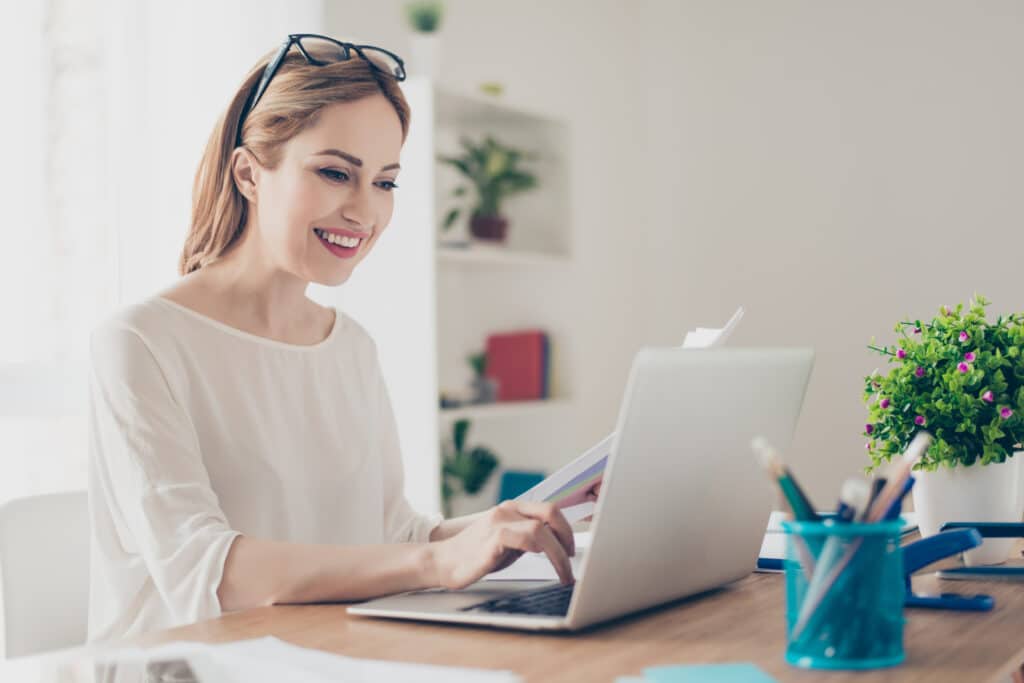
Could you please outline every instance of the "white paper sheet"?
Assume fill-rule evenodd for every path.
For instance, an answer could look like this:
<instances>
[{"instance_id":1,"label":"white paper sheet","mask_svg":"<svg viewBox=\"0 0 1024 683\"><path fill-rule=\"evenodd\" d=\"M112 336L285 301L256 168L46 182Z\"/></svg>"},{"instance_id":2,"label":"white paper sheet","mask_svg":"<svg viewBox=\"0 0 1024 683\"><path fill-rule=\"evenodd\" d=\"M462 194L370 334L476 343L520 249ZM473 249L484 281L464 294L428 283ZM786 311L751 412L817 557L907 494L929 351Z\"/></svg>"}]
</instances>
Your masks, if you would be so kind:
<instances>
[{"instance_id":1,"label":"white paper sheet","mask_svg":"<svg viewBox=\"0 0 1024 683\"><path fill-rule=\"evenodd\" d=\"M145 650L136 648L100 653L94 660L105 665L125 665L122 671L138 671L136 664L181 660L186 660L198 683L278 683L282 681L302 681L306 683L366 683L382 681L401 681L435 683L514 683L522 679L512 672L404 663L352 658L296 646L270 636L262 638L215 645L190 642L177 642ZM115 669L109 668L114 676L98 679L105 682L114 683L122 680Z\"/></svg>"}]
</instances>

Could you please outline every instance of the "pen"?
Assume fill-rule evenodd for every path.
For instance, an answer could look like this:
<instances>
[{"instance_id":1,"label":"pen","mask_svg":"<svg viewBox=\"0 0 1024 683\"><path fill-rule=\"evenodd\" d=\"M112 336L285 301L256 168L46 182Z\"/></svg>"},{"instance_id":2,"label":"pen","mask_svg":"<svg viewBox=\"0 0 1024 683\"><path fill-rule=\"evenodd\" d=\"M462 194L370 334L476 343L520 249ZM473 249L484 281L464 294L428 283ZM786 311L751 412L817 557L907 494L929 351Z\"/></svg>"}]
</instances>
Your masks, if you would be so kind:
<instances>
[{"instance_id":1,"label":"pen","mask_svg":"<svg viewBox=\"0 0 1024 683\"><path fill-rule=\"evenodd\" d=\"M871 505L867 517L867 521L872 522L880 521L895 499L900 496L913 467L929 447L934 439L927 431L920 431L915 435L903 456L876 499Z\"/></svg>"},{"instance_id":2,"label":"pen","mask_svg":"<svg viewBox=\"0 0 1024 683\"><path fill-rule=\"evenodd\" d=\"M846 479L841 489L836 515L836 521L845 522L852 522L866 506L870 494L868 484L859 478Z\"/></svg>"},{"instance_id":3,"label":"pen","mask_svg":"<svg viewBox=\"0 0 1024 683\"><path fill-rule=\"evenodd\" d=\"M906 495L910 492L914 485L916 479L912 476L908 476L903 488L886 511L883 518L885 520L894 520L898 518L902 508L902 502Z\"/></svg>"},{"instance_id":4,"label":"pen","mask_svg":"<svg viewBox=\"0 0 1024 683\"><path fill-rule=\"evenodd\" d=\"M865 518L867 522L878 522L903 488L912 468L931 444L932 436L927 432L921 431L916 434L899 463L876 498L870 505ZM835 584L842 571L847 567L863 541L863 536L852 541L847 547L841 558L830 567L820 570L826 572L820 582L821 589L806 597L798 619L792 631L791 639L798 637L818 608L824 598ZM815 574L823 563L819 561Z\"/></svg>"},{"instance_id":5,"label":"pen","mask_svg":"<svg viewBox=\"0 0 1024 683\"><path fill-rule=\"evenodd\" d=\"M793 630L793 639L801 632L812 615L815 607L830 585L826 578L834 570L845 540L833 535L828 537L816 562L798 618ZM863 480L853 478L847 480L842 487L836 521L846 523L853 521L866 506L869 494L869 486Z\"/></svg>"},{"instance_id":6,"label":"pen","mask_svg":"<svg viewBox=\"0 0 1024 683\"><path fill-rule=\"evenodd\" d=\"M876 475L871 482L869 496L866 504L861 511L859 521L863 521L866 516L869 509L884 487L887 481L886 475L881 473Z\"/></svg>"},{"instance_id":7,"label":"pen","mask_svg":"<svg viewBox=\"0 0 1024 683\"><path fill-rule=\"evenodd\" d=\"M819 516L789 470L784 464L778 454L763 437L756 437L752 442L752 447L757 455L762 466L779 485L793 513L795 519L802 521L821 521Z\"/></svg>"}]
</instances>

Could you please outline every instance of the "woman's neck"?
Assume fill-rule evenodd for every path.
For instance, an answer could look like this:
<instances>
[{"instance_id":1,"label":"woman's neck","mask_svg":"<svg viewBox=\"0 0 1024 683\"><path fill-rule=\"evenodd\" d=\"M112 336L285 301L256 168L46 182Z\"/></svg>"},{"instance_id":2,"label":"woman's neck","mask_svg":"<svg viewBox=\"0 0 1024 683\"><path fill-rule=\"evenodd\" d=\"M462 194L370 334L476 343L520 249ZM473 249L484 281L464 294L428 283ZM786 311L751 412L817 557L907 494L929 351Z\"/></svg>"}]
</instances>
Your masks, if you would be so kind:
<instances>
[{"instance_id":1,"label":"woman's neck","mask_svg":"<svg viewBox=\"0 0 1024 683\"><path fill-rule=\"evenodd\" d=\"M333 312L314 303L304 295L309 283L281 269L268 258L247 227L243 239L218 260L186 276L163 295L169 299L230 326L267 338L294 344L309 345L317 343L328 335L333 324Z\"/></svg>"}]
</instances>

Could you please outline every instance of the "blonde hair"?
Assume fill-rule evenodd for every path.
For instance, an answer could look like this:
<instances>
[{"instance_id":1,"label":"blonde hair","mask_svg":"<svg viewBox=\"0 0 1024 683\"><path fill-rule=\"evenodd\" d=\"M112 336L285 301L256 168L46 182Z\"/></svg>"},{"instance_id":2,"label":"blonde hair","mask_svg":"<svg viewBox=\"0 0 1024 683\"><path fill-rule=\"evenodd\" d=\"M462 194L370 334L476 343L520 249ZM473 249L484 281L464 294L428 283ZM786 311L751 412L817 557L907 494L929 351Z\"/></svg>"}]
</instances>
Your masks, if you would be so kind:
<instances>
[{"instance_id":1,"label":"blonde hair","mask_svg":"<svg viewBox=\"0 0 1024 683\"><path fill-rule=\"evenodd\" d=\"M262 58L251 70L219 119L208 141L194 179L191 221L179 265L179 274L186 275L216 260L241 238L247 218L247 201L235 184L232 172L232 154L237 144L248 149L262 166L273 169L280 161L283 144L315 123L322 108L335 103L354 101L377 94L383 94L393 106L401 124L403 141L408 132L410 109L395 78L372 67L353 52L350 59L320 66L309 64L296 47L292 47L254 109L247 114L239 133L239 119L276 50Z\"/></svg>"}]
</instances>

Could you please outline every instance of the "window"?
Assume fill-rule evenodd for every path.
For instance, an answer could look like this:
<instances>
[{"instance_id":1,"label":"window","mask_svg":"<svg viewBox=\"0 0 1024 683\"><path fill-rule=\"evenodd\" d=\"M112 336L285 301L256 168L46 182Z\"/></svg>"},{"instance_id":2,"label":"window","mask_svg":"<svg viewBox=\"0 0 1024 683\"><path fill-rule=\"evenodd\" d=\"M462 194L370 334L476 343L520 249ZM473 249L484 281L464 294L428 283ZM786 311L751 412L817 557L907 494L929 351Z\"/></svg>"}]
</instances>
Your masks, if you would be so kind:
<instances>
[{"instance_id":1,"label":"window","mask_svg":"<svg viewBox=\"0 0 1024 683\"><path fill-rule=\"evenodd\" d=\"M322 32L323 8L319 0L158 3L154 0L101 0L84 4L72 0L44 0L26 3L2 3L0 18L13 47L3 83L4 105L0 107L9 161L2 164L0 275L0 503L14 497L86 486L88 331L119 306L154 293L174 280L177 256L187 227L192 177L210 129L249 67L292 31Z\"/></svg>"}]
</instances>

